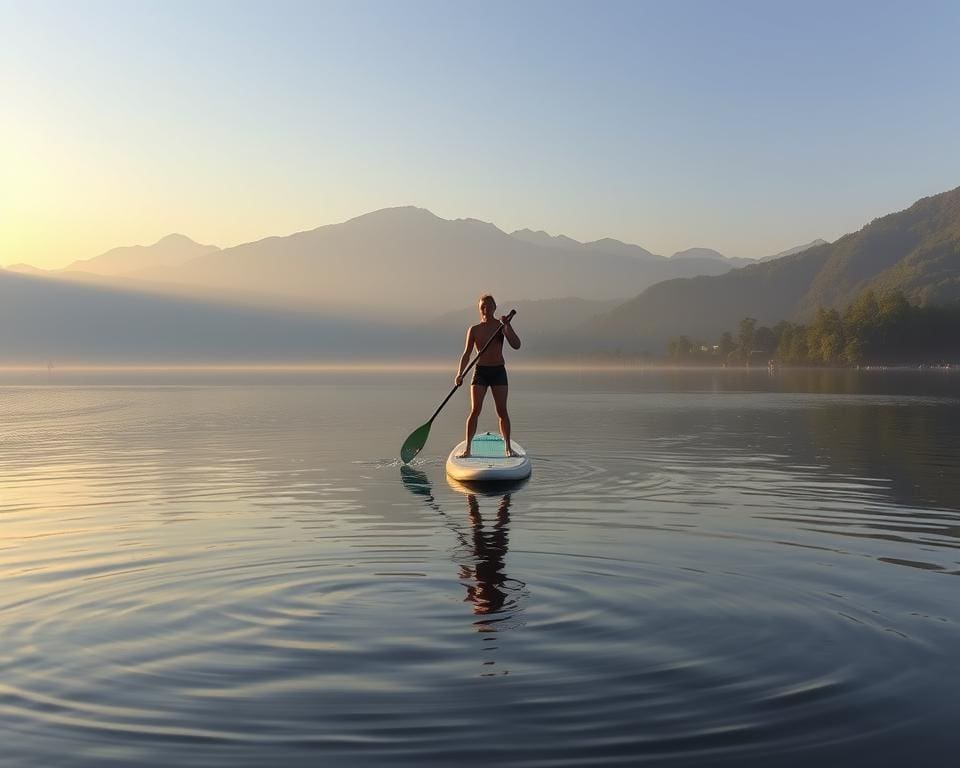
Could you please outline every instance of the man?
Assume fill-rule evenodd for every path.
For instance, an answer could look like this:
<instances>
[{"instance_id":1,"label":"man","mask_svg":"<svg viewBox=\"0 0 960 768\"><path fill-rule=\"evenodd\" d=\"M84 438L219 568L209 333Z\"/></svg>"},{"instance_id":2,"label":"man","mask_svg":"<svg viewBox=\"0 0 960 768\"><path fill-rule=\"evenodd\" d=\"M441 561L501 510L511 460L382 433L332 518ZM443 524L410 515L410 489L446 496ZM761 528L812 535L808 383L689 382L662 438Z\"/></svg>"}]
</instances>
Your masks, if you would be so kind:
<instances>
[{"instance_id":1,"label":"man","mask_svg":"<svg viewBox=\"0 0 960 768\"><path fill-rule=\"evenodd\" d=\"M474 349L480 350L493 337L494 339L478 359L471 383L471 410L466 423L466 449L459 457L464 458L469 457L472 440L476 432L479 417L488 386L492 391L507 456L518 456L512 449L510 439L510 421L507 409L508 382L503 354L503 343L504 337L513 349L519 349L522 343L511 325L508 316L502 316L498 321L495 315L496 303L492 295L486 294L479 298L480 323L472 326L467 331L465 347L455 380L458 387L462 384L464 370Z\"/></svg>"}]
</instances>

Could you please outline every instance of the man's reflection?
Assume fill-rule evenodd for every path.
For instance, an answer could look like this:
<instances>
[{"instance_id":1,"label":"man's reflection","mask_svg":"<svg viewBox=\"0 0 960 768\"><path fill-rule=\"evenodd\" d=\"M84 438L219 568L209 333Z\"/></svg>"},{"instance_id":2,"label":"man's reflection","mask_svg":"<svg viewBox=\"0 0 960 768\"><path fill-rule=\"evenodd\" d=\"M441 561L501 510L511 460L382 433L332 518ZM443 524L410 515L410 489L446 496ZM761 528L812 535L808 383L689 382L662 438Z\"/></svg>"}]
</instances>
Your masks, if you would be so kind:
<instances>
[{"instance_id":1,"label":"man's reflection","mask_svg":"<svg viewBox=\"0 0 960 768\"><path fill-rule=\"evenodd\" d=\"M469 539L472 544L472 553L475 558L473 565L460 565L460 580L466 582L467 595L465 599L473 604L473 611L475 615L487 616L499 613L507 602L511 587L504 572L504 559L508 550L509 514L512 494L506 493L500 500L496 515L496 521L490 530L485 529L476 495L471 493L467 495L468 516L472 529L472 534ZM476 622L480 631L492 631L491 620Z\"/></svg>"},{"instance_id":2,"label":"man's reflection","mask_svg":"<svg viewBox=\"0 0 960 768\"><path fill-rule=\"evenodd\" d=\"M491 632L496 630L496 623L510 617L504 612L515 609L525 584L505 575L505 558L507 554L512 495L525 481L500 487L495 521L488 528L484 522L479 497L485 500L492 497L447 477L450 487L466 496L469 531L448 516L434 498L429 479L425 473L405 465L401 469L401 477L404 484L412 493L425 498L426 503L444 517L460 542L459 577L466 589L465 602L471 602L473 614L481 618L473 623L478 631Z\"/></svg>"}]
</instances>

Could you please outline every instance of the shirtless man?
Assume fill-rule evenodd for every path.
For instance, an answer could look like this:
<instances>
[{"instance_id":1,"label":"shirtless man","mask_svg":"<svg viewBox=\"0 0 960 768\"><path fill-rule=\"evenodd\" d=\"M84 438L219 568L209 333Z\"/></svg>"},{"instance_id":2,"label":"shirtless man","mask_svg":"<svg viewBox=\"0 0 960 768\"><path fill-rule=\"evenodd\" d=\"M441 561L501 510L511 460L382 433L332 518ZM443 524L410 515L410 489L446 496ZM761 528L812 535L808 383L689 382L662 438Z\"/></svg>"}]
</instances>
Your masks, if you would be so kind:
<instances>
[{"instance_id":1,"label":"shirtless man","mask_svg":"<svg viewBox=\"0 0 960 768\"><path fill-rule=\"evenodd\" d=\"M466 423L466 450L458 456L464 458L469 457L471 444L477 429L478 420L487 388L492 388L501 433L504 438L506 456L517 456L511 447L510 434L511 425L507 409L508 384L503 353L503 342L504 336L513 349L520 349L521 341L511 326L508 316L502 316L498 321L495 315L496 303L492 295L486 294L479 298L480 323L468 328L465 347L455 380L458 387L462 384L464 370L474 349L481 350L489 339L503 327L503 333L496 338L478 359L471 383L471 410Z\"/></svg>"}]
</instances>

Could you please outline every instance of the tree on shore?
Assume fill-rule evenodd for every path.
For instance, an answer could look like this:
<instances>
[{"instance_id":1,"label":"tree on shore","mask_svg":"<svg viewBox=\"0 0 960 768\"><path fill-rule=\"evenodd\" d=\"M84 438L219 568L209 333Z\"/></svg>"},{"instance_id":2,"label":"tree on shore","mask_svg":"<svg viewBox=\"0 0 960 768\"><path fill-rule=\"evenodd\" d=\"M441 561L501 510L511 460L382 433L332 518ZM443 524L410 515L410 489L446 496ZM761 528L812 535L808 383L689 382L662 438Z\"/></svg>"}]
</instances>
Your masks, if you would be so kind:
<instances>
[{"instance_id":1,"label":"tree on shore","mask_svg":"<svg viewBox=\"0 0 960 768\"><path fill-rule=\"evenodd\" d=\"M960 304L924 307L911 305L902 293L894 291L881 293L869 290L857 297L842 313L835 309L819 308L809 326L782 320L772 328L757 325L756 318L746 317L740 321L736 340L729 331L722 332L718 345L692 344L686 335L671 343L671 357L678 359L696 359L698 349L716 350L723 362L735 360L745 364L758 351L789 365L852 365L960 361ZM718 356L715 352L708 356L715 361Z\"/></svg>"},{"instance_id":2,"label":"tree on shore","mask_svg":"<svg viewBox=\"0 0 960 768\"><path fill-rule=\"evenodd\" d=\"M745 317L740 321L738 339L738 349L741 361L746 362L749 358L750 353L753 349L753 342L756 319L751 317Z\"/></svg>"}]
</instances>

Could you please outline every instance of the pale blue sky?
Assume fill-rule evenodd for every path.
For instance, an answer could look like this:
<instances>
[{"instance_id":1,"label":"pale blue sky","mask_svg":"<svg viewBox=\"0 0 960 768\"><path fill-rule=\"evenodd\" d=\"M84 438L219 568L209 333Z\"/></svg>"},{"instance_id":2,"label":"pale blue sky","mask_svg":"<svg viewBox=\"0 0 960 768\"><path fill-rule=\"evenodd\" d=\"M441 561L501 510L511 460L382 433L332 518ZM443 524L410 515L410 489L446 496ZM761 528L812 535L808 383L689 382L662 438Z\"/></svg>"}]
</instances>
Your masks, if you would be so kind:
<instances>
[{"instance_id":1,"label":"pale blue sky","mask_svg":"<svg viewBox=\"0 0 960 768\"><path fill-rule=\"evenodd\" d=\"M819 237L832 239L919 198L960 185L960 2L581 2L471 3L431 2L0 2L0 162L6 170L0 201L0 263L27 261L51 267L119 245L151 242L174 230L221 246L333 223L383 206L415 204L448 218L476 216L507 230L529 226L586 240L610 235L664 254L692 246L712 246L731 256L761 256Z\"/></svg>"}]
</instances>

